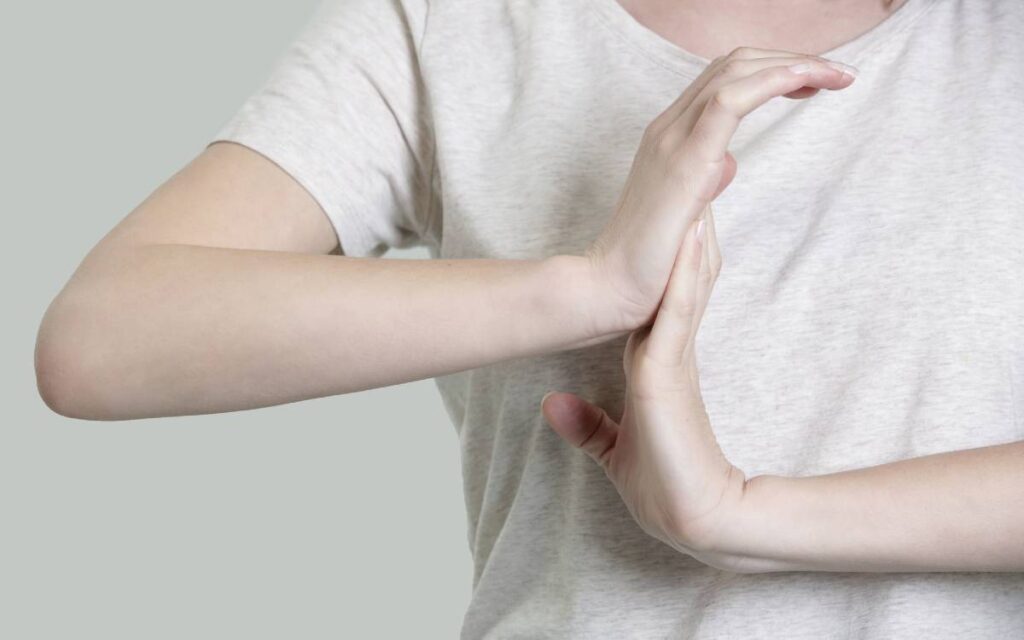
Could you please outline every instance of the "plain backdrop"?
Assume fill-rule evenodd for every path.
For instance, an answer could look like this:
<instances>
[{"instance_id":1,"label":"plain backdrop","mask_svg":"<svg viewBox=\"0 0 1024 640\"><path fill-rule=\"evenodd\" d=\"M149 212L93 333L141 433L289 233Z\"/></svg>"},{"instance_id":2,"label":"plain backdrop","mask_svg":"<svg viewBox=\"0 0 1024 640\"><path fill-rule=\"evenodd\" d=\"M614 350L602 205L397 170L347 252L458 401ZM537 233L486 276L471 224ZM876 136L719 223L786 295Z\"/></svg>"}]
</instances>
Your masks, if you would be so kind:
<instances>
[{"instance_id":1,"label":"plain backdrop","mask_svg":"<svg viewBox=\"0 0 1024 640\"><path fill-rule=\"evenodd\" d=\"M0 639L72 639L455 638L469 600L471 576L457 437L431 379L357 393L243 412L120 422L92 422L65 418L47 409L37 393L33 365L34 340L43 311L93 244L148 194L203 149L217 130L267 77L273 65L312 14L316 0L257 3L241 0L46 2L4 3L0 9L0 128L0 210L4 221L2 344L3 411L0 450ZM427 258L420 249L389 252L384 259Z\"/></svg>"}]
</instances>

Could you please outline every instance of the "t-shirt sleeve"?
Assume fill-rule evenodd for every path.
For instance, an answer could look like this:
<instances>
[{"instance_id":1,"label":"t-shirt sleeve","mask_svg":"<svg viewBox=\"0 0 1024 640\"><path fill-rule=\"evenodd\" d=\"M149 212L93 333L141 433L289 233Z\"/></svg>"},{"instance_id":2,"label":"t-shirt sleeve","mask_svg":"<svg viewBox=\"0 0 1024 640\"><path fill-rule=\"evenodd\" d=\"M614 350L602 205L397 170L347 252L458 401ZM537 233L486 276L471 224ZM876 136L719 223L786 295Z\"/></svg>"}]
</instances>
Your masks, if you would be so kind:
<instances>
[{"instance_id":1,"label":"t-shirt sleeve","mask_svg":"<svg viewBox=\"0 0 1024 640\"><path fill-rule=\"evenodd\" d=\"M417 52L427 18L426 0L323 0L296 40L285 51L261 88L251 95L210 141L233 141L255 150L280 166L308 191L322 207L338 236L342 255L378 257L392 247L403 248L427 244L437 209L433 192L433 134Z\"/></svg>"}]
</instances>

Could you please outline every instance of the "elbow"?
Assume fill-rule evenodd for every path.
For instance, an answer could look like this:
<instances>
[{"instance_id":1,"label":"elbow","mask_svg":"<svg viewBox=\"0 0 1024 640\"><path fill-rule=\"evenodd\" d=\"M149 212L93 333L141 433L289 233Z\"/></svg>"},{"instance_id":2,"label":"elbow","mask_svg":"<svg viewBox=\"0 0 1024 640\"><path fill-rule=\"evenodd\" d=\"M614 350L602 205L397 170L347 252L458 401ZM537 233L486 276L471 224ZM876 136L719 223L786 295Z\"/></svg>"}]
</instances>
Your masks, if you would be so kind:
<instances>
[{"instance_id":1,"label":"elbow","mask_svg":"<svg viewBox=\"0 0 1024 640\"><path fill-rule=\"evenodd\" d=\"M70 359L58 353L54 346L44 341L37 341L35 355L35 370L38 394L48 408L61 416L80 419L89 419L75 389L81 387L80 376L68 370L67 364Z\"/></svg>"},{"instance_id":2,"label":"elbow","mask_svg":"<svg viewBox=\"0 0 1024 640\"><path fill-rule=\"evenodd\" d=\"M87 420L103 420L108 419L101 410L94 391L98 371L89 363L96 361L95 354L91 355L86 341L81 338L82 319L74 312L63 308L57 299L45 313L37 334L34 352L34 366L38 393L45 405L51 410L64 417Z\"/></svg>"}]
</instances>

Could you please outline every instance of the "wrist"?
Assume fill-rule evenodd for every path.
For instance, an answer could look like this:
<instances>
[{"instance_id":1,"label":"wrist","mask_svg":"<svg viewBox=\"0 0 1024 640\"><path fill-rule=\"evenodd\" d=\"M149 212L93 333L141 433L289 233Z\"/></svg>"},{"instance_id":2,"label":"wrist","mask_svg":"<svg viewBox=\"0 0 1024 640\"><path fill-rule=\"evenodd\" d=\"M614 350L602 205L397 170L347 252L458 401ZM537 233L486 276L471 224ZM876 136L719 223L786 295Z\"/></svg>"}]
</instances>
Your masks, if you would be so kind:
<instances>
[{"instance_id":1,"label":"wrist","mask_svg":"<svg viewBox=\"0 0 1024 640\"><path fill-rule=\"evenodd\" d=\"M777 516L779 512L775 506L786 499L786 494L794 478L767 474L761 474L748 479L745 484L742 497L735 508L697 559L717 568L738 573L759 573L801 570L800 565L791 559L795 557L788 548L789 544L785 537L786 529L793 524Z\"/></svg>"},{"instance_id":2,"label":"wrist","mask_svg":"<svg viewBox=\"0 0 1024 640\"><path fill-rule=\"evenodd\" d=\"M558 254L545 259L549 269L550 277L545 279L544 286L550 290L555 304L562 307L570 321L574 323L585 344L596 344L630 332L635 328L625 312L615 305L600 275L588 257L571 254Z\"/></svg>"}]
</instances>

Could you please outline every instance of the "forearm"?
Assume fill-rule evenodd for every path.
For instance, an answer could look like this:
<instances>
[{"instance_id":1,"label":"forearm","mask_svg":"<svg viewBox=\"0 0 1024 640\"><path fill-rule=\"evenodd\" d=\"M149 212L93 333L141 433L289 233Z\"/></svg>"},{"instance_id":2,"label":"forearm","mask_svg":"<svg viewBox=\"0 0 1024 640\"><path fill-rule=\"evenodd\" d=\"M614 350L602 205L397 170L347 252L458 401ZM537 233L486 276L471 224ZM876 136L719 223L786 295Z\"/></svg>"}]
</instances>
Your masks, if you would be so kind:
<instances>
[{"instance_id":1,"label":"forearm","mask_svg":"<svg viewBox=\"0 0 1024 640\"><path fill-rule=\"evenodd\" d=\"M825 475L793 478L769 475L749 479L741 506L714 543L728 565L743 571L1024 571L1024 441L1001 445L937 454Z\"/></svg>"},{"instance_id":2,"label":"forearm","mask_svg":"<svg viewBox=\"0 0 1024 640\"><path fill-rule=\"evenodd\" d=\"M92 419L121 419L217 412L253 408L407 382L524 356L581 347L613 337L596 312L599 295L581 256L557 256L542 260L411 260L361 258L178 245L151 245L88 258L47 312L40 329L36 359L41 391L46 384L70 415Z\"/></svg>"}]
</instances>

